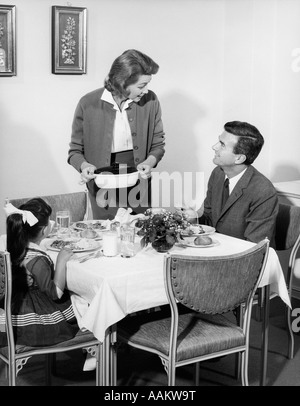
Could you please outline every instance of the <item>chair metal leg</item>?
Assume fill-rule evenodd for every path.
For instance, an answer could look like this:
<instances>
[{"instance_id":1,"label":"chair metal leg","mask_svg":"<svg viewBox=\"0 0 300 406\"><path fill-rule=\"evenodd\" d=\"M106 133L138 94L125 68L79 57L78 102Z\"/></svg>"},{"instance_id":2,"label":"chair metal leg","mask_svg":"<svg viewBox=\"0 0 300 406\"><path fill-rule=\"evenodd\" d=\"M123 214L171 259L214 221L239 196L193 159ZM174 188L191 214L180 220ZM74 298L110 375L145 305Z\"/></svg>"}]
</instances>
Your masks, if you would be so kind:
<instances>
[{"instance_id":1,"label":"chair metal leg","mask_svg":"<svg viewBox=\"0 0 300 406\"><path fill-rule=\"evenodd\" d=\"M236 357L235 360L235 376L237 380L241 379L241 353L238 353L234 356Z\"/></svg>"},{"instance_id":2,"label":"chair metal leg","mask_svg":"<svg viewBox=\"0 0 300 406\"><path fill-rule=\"evenodd\" d=\"M235 362L235 376L237 380L241 379L241 363L242 361L240 352L238 352L235 357L236 357ZM244 308L242 305L237 308L236 308L234 313L237 321L237 324L241 327L243 323L244 312Z\"/></svg>"},{"instance_id":3,"label":"chair metal leg","mask_svg":"<svg viewBox=\"0 0 300 406\"><path fill-rule=\"evenodd\" d=\"M176 371L175 364L171 362L172 363L168 363L167 371L168 373L168 386L175 386L176 375Z\"/></svg>"},{"instance_id":4,"label":"chair metal leg","mask_svg":"<svg viewBox=\"0 0 300 406\"><path fill-rule=\"evenodd\" d=\"M10 363L8 367L8 374L9 386L16 386L16 365L15 361Z\"/></svg>"},{"instance_id":5,"label":"chair metal leg","mask_svg":"<svg viewBox=\"0 0 300 406\"><path fill-rule=\"evenodd\" d=\"M109 386L110 384L110 377L111 379L109 368L110 370L110 350L111 352L110 345L110 340L111 342L110 336L111 332L109 327L106 331L104 340L102 344L101 343L101 347L102 357L101 355L102 363L101 367L102 375L102 382L103 386Z\"/></svg>"},{"instance_id":6,"label":"chair metal leg","mask_svg":"<svg viewBox=\"0 0 300 406\"><path fill-rule=\"evenodd\" d=\"M269 323L269 309L270 305L269 301L270 291L270 287L271 286L267 285L260 289L264 290L263 303L264 309L263 307L263 312L262 335L262 345L261 366L260 386L264 386L266 385L267 365L268 345Z\"/></svg>"},{"instance_id":7,"label":"chair metal leg","mask_svg":"<svg viewBox=\"0 0 300 406\"><path fill-rule=\"evenodd\" d=\"M102 354L101 349L102 351L102 346L101 343L98 347L97 345L96 354L96 386L100 386L103 384L101 371L100 366L101 368L101 358Z\"/></svg>"},{"instance_id":8,"label":"chair metal leg","mask_svg":"<svg viewBox=\"0 0 300 406\"><path fill-rule=\"evenodd\" d=\"M241 357L241 377L242 385L245 386L249 386L248 377L248 354L245 350L243 353L240 353Z\"/></svg>"},{"instance_id":9,"label":"chair metal leg","mask_svg":"<svg viewBox=\"0 0 300 406\"><path fill-rule=\"evenodd\" d=\"M288 335L288 357L289 359L293 359L294 355L294 335L292 329L291 314L291 310L287 305L286 307L286 316Z\"/></svg>"},{"instance_id":10,"label":"chair metal leg","mask_svg":"<svg viewBox=\"0 0 300 406\"><path fill-rule=\"evenodd\" d=\"M117 384L117 350L116 346L117 336L117 329L115 324L111 328L110 348L110 368L111 372L110 377L110 385L112 386L116 386Z\"/></svg>"}]
</instances>

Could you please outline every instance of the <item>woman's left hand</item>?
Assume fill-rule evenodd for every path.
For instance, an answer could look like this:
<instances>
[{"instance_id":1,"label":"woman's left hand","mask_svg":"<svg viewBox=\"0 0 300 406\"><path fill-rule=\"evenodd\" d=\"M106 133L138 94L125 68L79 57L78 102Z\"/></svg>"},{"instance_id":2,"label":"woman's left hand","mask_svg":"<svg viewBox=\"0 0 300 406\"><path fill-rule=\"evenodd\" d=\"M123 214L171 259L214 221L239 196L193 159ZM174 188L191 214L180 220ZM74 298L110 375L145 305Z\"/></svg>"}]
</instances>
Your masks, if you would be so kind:
<instances>
[{"instance_id":1,"label":"woman's left hand","mask_svg":"<svg viewBox=\"0 0 300 406\"><path fill-rule=\"evenodd\" d=\"M150 165L143 163L142 163L138 165L137 168L140 174L140 175L143 179L147 179L151 177L151 169L152 169Z\"/></svg>"}]
</instances>

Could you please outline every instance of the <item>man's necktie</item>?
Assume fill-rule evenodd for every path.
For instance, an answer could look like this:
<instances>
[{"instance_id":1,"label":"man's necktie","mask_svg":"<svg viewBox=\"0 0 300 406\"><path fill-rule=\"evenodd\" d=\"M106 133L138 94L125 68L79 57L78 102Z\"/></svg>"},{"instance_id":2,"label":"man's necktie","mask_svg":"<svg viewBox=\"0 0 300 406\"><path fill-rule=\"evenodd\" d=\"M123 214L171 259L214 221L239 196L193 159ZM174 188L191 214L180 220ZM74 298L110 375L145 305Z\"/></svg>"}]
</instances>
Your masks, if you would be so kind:
<instances>
[{"instance_id":1,"label":"man's necktie","mask_svg":"<svg viewBox=\"0 0 300 406\"><path fill-rule=\"evenodd\" d=\"M229 196L229 180L230 179L226 178L223 185L222 198L222 208L223 208Z\"/></svg>"}]
</instances>

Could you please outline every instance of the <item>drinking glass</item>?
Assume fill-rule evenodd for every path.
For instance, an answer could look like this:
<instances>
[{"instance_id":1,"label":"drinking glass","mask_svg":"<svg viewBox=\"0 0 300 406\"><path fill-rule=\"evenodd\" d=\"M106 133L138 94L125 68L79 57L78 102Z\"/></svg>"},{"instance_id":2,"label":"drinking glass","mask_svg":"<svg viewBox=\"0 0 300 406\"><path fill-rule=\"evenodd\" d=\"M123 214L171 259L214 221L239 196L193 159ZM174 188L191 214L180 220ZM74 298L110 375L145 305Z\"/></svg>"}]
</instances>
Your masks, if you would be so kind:
<instances>
[{"instance_id":1,"label":"drinking glass","mask_svg":"<svg viewBox=\"0 0 300 406\"><path fill-rule=\"evenodd\" d=\"M56 219L57 235L60 237L68 237L70 233L69 229L71 221L71 218L70 213L68 210L64 210L62 211L57 211L56 214Z\"/></svg>"},{"instance_id":2,"label":"drinking glass","mask_svg":"<svg viewBox=\"0 0 300 406\"><path fill-rule=\"evenodd\" d=\"M129 258L134 256L136 252L135 251L135 247L134 243L135 239L135 228L131 226L127 225L122 225L124 226L121 226L120 234L121 240L121 249L120 247L121 253L121 257L125 258Z\"/></svg>"}]
</instances>

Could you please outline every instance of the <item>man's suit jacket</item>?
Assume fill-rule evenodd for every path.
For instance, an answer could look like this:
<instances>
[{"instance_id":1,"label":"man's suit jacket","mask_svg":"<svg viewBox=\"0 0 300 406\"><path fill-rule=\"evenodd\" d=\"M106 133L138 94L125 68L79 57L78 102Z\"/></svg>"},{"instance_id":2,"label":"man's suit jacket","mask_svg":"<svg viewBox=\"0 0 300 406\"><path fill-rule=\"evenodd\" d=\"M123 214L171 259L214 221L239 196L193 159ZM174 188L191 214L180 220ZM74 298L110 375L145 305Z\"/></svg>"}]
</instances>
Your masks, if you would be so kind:
<instances>
[{"instance_id":1,"label":"man's suit jacket","mask_svg":"<svg viewBox=\"0 0 300 406\"><path fill-rule=\"evenodd\" d=\"M222 201L222 191L225 175L221 168L217 167L213 170L209 179L207 194L204 203L204 211L203 215L199 220L200 223L210 225L216 228L217 232L239 238L248 240L254 242L258 242L268 236L272 246L274 246L274 236L277 213L278 213L278 199L276 190L271 182L262 174L250 165L247 169L234 188L223 208L221 208Z\"/></svg>"}]
</instances>

